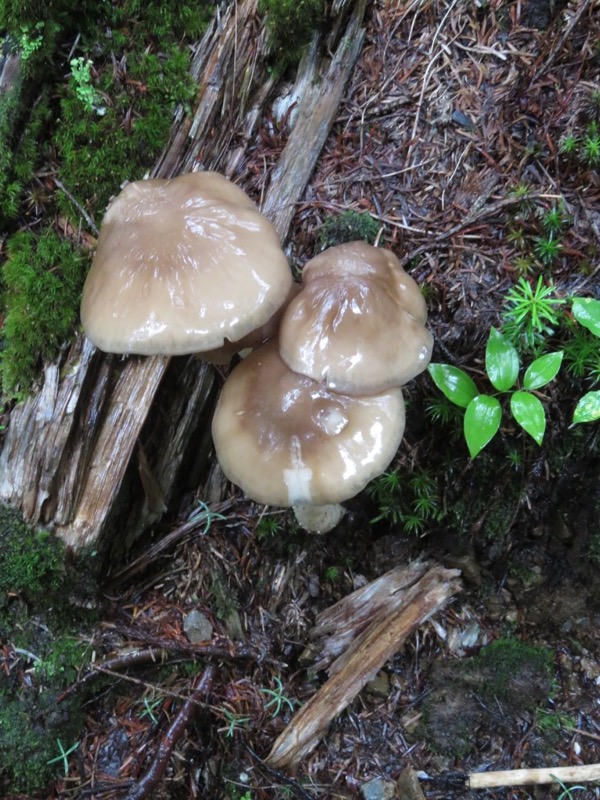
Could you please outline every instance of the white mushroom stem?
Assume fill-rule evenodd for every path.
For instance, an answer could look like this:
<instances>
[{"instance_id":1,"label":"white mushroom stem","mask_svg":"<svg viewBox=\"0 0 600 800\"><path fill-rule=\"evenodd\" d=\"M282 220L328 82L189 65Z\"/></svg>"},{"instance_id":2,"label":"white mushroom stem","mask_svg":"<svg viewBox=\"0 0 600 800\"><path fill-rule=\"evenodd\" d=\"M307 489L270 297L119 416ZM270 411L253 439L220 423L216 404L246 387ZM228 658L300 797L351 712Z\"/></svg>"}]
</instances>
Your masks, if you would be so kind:
<instances>
[{"instance_id":1,"label":"white mushroom stem","mask_svg":"<svg viewBox=\"0 0 600 800\"><path fill-rule=\"evenodd\" d=\"M293 512L298 523L305 531L316 533L326 533L335 528L347 511L338 503L317 506L311 505L297 505L293 506Z\"/></svg>"}]
</instances>

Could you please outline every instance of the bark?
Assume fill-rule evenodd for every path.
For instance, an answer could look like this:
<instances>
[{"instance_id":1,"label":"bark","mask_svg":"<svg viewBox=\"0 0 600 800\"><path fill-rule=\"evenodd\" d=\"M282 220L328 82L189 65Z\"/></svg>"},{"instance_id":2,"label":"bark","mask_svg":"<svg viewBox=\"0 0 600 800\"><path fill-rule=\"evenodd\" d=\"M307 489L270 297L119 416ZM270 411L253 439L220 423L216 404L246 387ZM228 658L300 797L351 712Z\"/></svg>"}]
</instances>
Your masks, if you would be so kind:
<instances>
[{"instance_id":1,"label":"bark","mask_svg":"<svg viewBox=\"0 0 600 800\"><path fill-rule=\"evenodd\" d=\"M87 548L104 553L113 548L115 530L120 530L119 545L130 542L162 515L182 487L181 476L184 472L189 483L197 480L209 449L209 423L217 385L216 371L198 359L134 358L122 359L99 352L81 336L60 363L47 365L40 390L13 409L0 461L0 500L21 510L28 521L54 529L73 550ZM198 83L198 100L192 116L178 112L169 145L151 173L155 177L168 177L191 170L213 169L236 179L276 86L265 70L266 33L256 8L257 0L239 0L215 17L195 52L192 71ZM310 76L311 87L301 99L295 124L273 175L265 175L264 209L285 242L293 215L336 114L343 91L361 47L365 0L337 3L339 14L331 28L339 30L338 41L315 42L301 69Z\"/></svg>"},{"instance_id":2,"label":"bark","mask_svg":"<svg viewBox=\"0 0 600 800\"><path fill-rule=\"evenodd\" d=\"M291 769L313 749L333 719L347 707L366 684L414 631L434 614L444 608L447 603L459 590L458 571L434 567L419 577L419 569L413 575L414 582L401 591L393 589L365 629L336 660L330 669L330 678L296 715L275 742L266 762L275 769ZM351 595L346 604L348 609L356 608L355 598ZM398 586L398 575L387 573L392 585ZM377 591L379 595L383 594L380 584Z\"/></svg>"}]
</instances>

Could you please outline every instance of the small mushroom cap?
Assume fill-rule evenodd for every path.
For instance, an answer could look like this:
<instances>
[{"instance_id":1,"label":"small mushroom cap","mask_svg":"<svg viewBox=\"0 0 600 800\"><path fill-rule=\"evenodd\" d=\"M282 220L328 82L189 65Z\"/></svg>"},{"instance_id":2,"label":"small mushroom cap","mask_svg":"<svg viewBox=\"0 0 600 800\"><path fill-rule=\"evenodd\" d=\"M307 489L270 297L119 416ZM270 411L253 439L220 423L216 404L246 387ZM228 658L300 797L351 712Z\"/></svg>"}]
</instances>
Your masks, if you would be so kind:
<instances>
[{"instance_id":1,"label":"small mushroom cap","mask_svg":"<svg viewBox=\"0 0 600 800\"><path fill-rule=\"evenodd\" d=\"M327 249L309 261L303 269L303 289L284 312L280 330L280 352L283 359L292 370L322 382L330 389L347 394L375 394L394 386L402 385L424 370L431 359L433 336L424 326L427 316L425 303L417 284L402 268L397 259L390 251L361 242L352 242Z\"/></svg>"},{"instance_id":2,"label":"small mushroom cap","mask_svg":"<svg viewBox=\"0 0 600 800\"><path fill-rule=\"evenodd\" d=\"M321 384L290 371L279 356L277 340L272 340L253 352L233 370L225 383L213 419L212 434L218 460L226 476L255 501L275 506L318 505L343 502L360 492L370 480L385 470L395 455L403 435L405 420L402 392L398 387L373 397L351 397L333 393Z\"/></svg>"},{"instance_id":3,"label":"small mushroom cap","mask_svg":"<svg viewBox=\"0 0 600 800\"><path fill-rule=\"evenodd\" d=\"M169 180L156 179L129 183L111 203L103 220L95 258L83 289L81 316L85 333L97 347L108 352L150 355L179 355L221 347L225 340L236 341L265 323L284 302L292 282L291 271L274 228L239 187L217 173L202 172L188 174Z\"/></svg>"}]
</instances>

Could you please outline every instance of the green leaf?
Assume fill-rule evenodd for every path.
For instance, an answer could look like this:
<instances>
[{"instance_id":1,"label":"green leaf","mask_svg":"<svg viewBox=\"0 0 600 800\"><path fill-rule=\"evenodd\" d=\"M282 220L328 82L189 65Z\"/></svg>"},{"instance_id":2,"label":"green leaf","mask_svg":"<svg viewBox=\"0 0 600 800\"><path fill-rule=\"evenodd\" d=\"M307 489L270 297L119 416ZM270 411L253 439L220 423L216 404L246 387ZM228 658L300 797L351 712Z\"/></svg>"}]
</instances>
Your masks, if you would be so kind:
<instances>
[{"instance_id":1,"label":"green leaf","mask_svg":"<svg viewBox=\"0 0 600 800\"><path fill-rule=\"evenodd\" d=\"M464 420L464 434L471 457L475 458L481 450L485 447L498 431L501 419L501 407L497 398L485 395L479 395L472 399L466 410Z\"/></svg>"},{"instance_id":2,"label":"green leaf","mask_svg":"<svg viewBox=\"0 0 600 800\"><path fill-rule=\"evenodd\" d=\"M560 368L563 357L563 351L559 351L542 356L534 361L525 372L523 384L526 389L531 390L539 389L549 383L557 374Z\"/></svg>"},{"instance_id":3,"label":"green leaf","mask_svg":"<svg viewBox=\"0 0 600 800\"><path fill-rule=\"evenodd\" d=\"M486 349L485 361L487 374L493 386L499 391L506 391L512 387L517 380L519 369L519 361L516 349L502 335L499 331L492 327L490 333Z\"/></svg>"},{"instance_id":4,"label":"green leaf","mask_svg":"<svg viewBox=\"0 0 600 800\"><path fill-rule=\"evenodd\" d=\"M450 365L433 363L428 366L428 371L436 385L449 400L462 408L466 408L474 397L476 396L478 391L476 386L472 379L462 370Z\"/></svg>"},{"instance_id":5,"label":"green leaf","mask_svg":"<svg viewBox=\"0 0 600 800\"><path fill-rule=\"evenodd\" d=\"M600 391L591 391L582 397L578 402L574 412L573 421L574 424L586 422L592 422L600 419Z\"/></svg>"},{"instance_id":6,"label":"green leaf","mask_svg":"<svg viewBox=\"0 0 600 800\"><path fill-rule=\"evenodd\" d=\"M541 445L544 436L546 424L546 420L544 408L539 399L534 395L525 391L517 391L511 397L510 404L512 413L515 419L522 428L535 440L538 445Z\"/></svg>"},{"instance_id":7,"label":"green leaf","mask_svg":"<svg viewBox=\"0 0 600 800\"><path fill-rule=\"evenodd\" d=\"M572 308L573 314L579 323L590 330L596 336L600 337L600 301L590 298L573 298Z\"/></svg>"}]
</instances>

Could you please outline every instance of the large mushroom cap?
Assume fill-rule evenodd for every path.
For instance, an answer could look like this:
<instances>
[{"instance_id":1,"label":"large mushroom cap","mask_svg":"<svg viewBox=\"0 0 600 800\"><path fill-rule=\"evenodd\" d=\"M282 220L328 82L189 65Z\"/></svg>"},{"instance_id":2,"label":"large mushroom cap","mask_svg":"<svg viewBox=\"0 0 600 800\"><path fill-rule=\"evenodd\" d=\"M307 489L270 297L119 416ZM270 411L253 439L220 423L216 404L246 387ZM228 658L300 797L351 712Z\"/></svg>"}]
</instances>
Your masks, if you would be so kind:
<instances>
[{"instance_id":1,"label":"large mushroom cap","mask_svg":"<svg viewBox=\"0 0 600 800\"><path fill-rule=\"evenodd\" d=\"M208 350L222 346L226 340L236 341L265 323L284 302L292 282L291 272L274 228L241 189L216 172L189 173L170 180L146 180L128 184L109 206L102 224L95 259L84 286L80 316L86 335L102 350L118 353L155 354L183 354Z\"/></svg>"},{"instance_id":2,"label":"large mushroom cap","mask_svg":"<svg viewBox=\"0 0 600 800\"><path fill-rule=\"evenodd\" d=\"M308 262L303 269L303 289L285 310L280 329L280 354L290 369L322 382L332 390L350 394L374 394L405 383L425 369L430 360L433 341L431 333L425 328L426 306L417 284L401 267L397 259L390 251L361 242L354 242L329 248Z\"/></svg>"},{"instance_id":3,"label":"large mushroom cap","mask_svg":"<svg viewBox=\"0 0 600 800\"><path fill-rule=\"evenodd\" d=\"M404 405L401 390L396 388L374 397L349 397L333 393L321 384L290 371L280 358L276 339L272 340L252 353L232 371L224 385L213 420L213 438L218 459L226 476L255 501L275 506L318 505L343 502L357 494L373 478L385 470L395 455L404 431Z\"/></svg>"}]
</instances>

